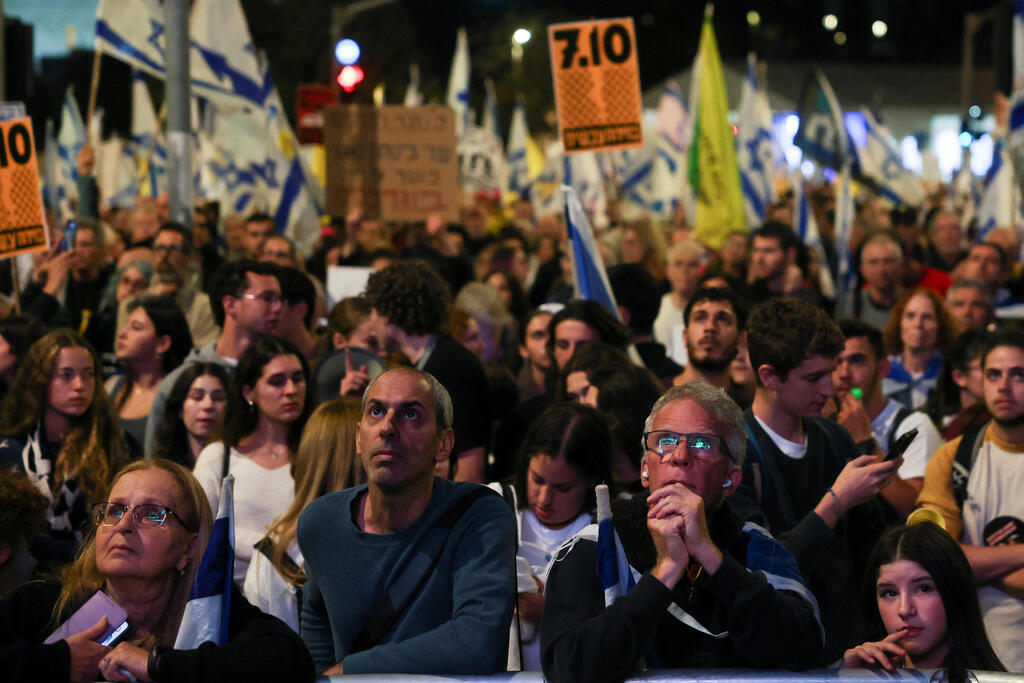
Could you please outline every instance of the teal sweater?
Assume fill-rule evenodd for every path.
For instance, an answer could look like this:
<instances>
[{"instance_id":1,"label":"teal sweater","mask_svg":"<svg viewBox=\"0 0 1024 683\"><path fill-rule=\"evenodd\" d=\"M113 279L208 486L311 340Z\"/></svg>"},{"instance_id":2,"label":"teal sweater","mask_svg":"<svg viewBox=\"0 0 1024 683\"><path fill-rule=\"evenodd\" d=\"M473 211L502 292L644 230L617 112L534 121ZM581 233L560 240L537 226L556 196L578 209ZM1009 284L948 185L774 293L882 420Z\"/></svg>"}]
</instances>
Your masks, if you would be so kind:
<instances>
[{"instance_id":1,"label":"teal sweater","mask_svg":"<svg viewBox=\"0 0 1024 683\"><path fill-rule=\"evenodd\" d=\"M512 511L500 496L484 495L465 512L452 530L435 569L414 600L375 647L349 655L352 644L401 568L415 557L418 544L437 519L455 501L478 485L452 482L435 477L430 503L418 520L408 528L389 534L371 534L360 531L354 521L354 507L366 490L366 485L322 496L307 507L298 523L298 543L305 559L307 582L304 586L299 629L319 672L344 660L344 673L491 674L505 669L509 629L516 596L515 555L515 526ZM414 582L421 575L412 569L405 580Z\"/></svg>"}]
</instances>

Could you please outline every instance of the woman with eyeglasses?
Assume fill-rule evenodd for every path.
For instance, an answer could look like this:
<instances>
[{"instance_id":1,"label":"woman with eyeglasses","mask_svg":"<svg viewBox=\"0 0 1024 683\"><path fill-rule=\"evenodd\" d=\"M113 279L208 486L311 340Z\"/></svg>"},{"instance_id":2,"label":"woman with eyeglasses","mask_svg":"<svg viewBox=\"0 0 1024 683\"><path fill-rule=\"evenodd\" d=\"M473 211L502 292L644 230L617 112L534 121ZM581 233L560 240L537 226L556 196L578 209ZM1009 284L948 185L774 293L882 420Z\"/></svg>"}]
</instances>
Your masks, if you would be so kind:
<instances>
[{"instance_id":1,"label":"woman with eyeglasses","mask_svg":"<svg viewBox=\"0 0 1024 683\"><path fill-rule=\"evenodd\" d=\"M315 677L311 660L300 638L280 622L248 604L236 588L231 594L227 642L219 646L207 641L194 651L173 649L179 628L213 524L213 515L200 485L188 470L166 459L135 462L118 472L104 499L90 508L94 530L76 560L61 573L60 580L28 583L0 603L0 669L12 680L55 682L95 680L126 681L146 680L159 681L310 681ZM87 627L46 645L47 637L100 590L127 614L127 626L114 642L104 646L104 637L123 624L108 622L113 609L89 613Z\"/></svg>"},{"instance_id":2,"label":"woman with eyeglasses","mask_svg":"<svg viewBox=\"0 0 1024 683\"><path fill-rule=\"evenodd\" d=\"M253 342L239 359L228 404L223 438L208 445L199 454L194 471L208 497L213 511L217 511L222 481L229 472L234 476L234 515L235 545L234 580L240 585L244 580L254 545L264 537L271 522L287 509L295 496L291 465L306 421L315 406L306 359L292 343L282 338L262 337Z\"/></svg>"},{"instance_id":3,"label":"woman with eyeglasses","mask_svg":"<svg viewBox=\"0 0 1024 683\"><path fill-rule=\"evenodd\" d=\"M112 378L105 383L108 394L114 402L122 427L131 439L130 443L140 451L144 442L147 422L158 386L165 376L181 364L192 348L192 339L185 316L176 302L167 296L144 295L131 300L127 306L128 317L124 326L118 333L115 349L117 359L125 372Z\"/></svg>"},{"instance_id":4,"label":"woman with eyeglasses","mask_svg":"<svg viewBox=\"0 0 1024 683\"><path fill-rule=\"evenodd\" d=\"M539 625L544 603L544 587L552 558L556 550L571 537L592 523L595 504L594 485L612 482L611 463L611 435L600 412L588 406L576 403L561 402L552 405L533 422L525 435L512 484L491 483L490 487L503 494L516 513L518 536L517 563L519 586L517 620L512 624L513 639L510 645L510 669L541 670ZM520 637L515 638L517 624Z\"/></svg>"},{"instance_id":5,"label":"woman with eyeglasses","mask_svg":"<svg viewBox=\"0 0 1024 683\"><path fill-rule=\"evenodd\" d=\"M113 473L128 462L129 456L121 428L100 381L100 363L91 346L79 335L69 330L55 330L34 343L19 366L10 390L0 408L0 466L13 466L25 472L34 485L49 501L48 513L49 533L33 542L32 552L42 565L59 566L70 561L88 526L88 506L101 499Z\"/></svg>"}]
</instances>

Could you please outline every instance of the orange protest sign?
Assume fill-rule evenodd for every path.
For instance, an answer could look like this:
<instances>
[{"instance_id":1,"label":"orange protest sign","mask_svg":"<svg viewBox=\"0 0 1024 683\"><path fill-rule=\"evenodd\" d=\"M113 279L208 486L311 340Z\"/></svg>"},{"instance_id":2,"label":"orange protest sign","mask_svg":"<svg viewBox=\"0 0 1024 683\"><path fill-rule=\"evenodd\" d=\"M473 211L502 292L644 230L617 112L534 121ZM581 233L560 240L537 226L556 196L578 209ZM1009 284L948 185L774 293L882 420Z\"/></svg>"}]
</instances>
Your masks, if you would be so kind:
<instances>
[{"instance_id":1,"label":"orange protest sign","mask_svg":"<svg viewBox=\"0 0 1024 683\"><path fill-rule=\"evenodd\" d=\"M0 259L26 252L41 251L47 249L47 240L32 130L31 119L26 117L0 123Z\"/></svg>"},{"instance_id":2,"label":"orange protest sign","mask_svg":"<svg viewBox=\"0 0 1024 683\"><path fill-rule=\"evenodd\" d=\"M642 111L637 53L633 19L621 18L555 24L548 27L551 61L559 124L564 151L568 153L608 148L628 148L642 145Z\"/></svg>"}]
</instances>

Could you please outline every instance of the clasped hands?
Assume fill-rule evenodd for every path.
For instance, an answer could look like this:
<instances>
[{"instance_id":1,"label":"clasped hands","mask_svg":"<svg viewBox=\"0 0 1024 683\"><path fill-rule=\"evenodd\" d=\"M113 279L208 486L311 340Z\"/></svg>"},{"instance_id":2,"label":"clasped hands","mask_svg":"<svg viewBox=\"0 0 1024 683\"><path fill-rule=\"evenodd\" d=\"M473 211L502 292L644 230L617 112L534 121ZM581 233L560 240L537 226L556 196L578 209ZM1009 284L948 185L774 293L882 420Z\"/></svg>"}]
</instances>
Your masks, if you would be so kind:
<instances>
[{"instance_id":1,"label":"clasped hands","mask_svg":"<svg viewBox=\"0 0 1024 683\"><path fill-rule=\"evenodd\" d=\"M722 563L722 555L711 539L708 531L704 500L682 484L674 483L662 487L651 493L648 498L649 507L647 525L655 545L657 556L656 564L651 573L670 589L675 587L692 559L701 565L708 574L714 574Z\"/></svg>"}]
</instances>

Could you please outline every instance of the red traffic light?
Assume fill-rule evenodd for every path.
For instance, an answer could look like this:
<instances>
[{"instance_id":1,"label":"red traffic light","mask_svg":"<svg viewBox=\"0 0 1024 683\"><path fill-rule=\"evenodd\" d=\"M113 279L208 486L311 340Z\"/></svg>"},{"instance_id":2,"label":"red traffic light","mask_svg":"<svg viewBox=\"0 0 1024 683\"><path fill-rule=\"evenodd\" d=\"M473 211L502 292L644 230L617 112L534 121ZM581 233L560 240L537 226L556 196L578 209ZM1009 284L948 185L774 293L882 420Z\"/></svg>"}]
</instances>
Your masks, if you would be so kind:
<instances>
[{"instance_id":1,"label":"red traffic light","mask_svg":"<svg viewBox=\"0 0 1024 683\"><path fill-rule=\"evenodd\" d=\"M346 65L340 71L337 78L338 85L347 93L353 92L357 85L363 81L364 77L364 72L361 67L354 65Z\"/></svg>"}]
</instances>

